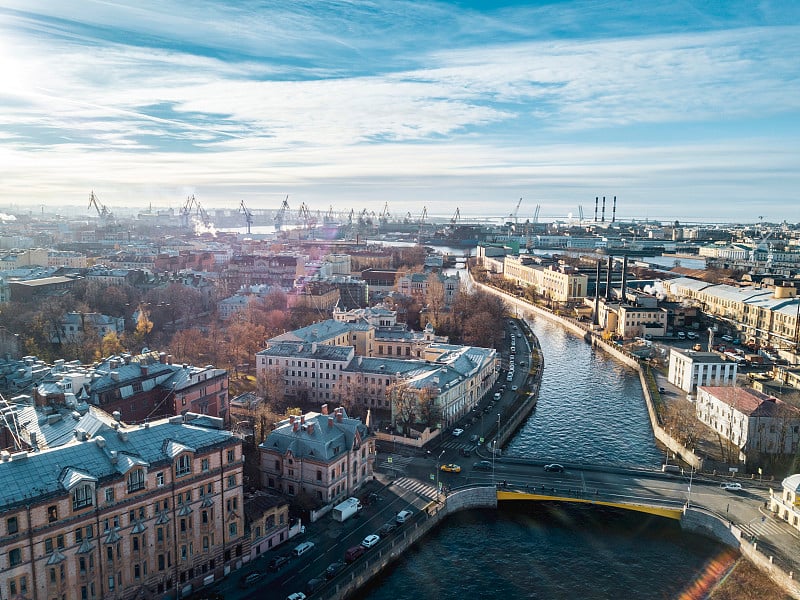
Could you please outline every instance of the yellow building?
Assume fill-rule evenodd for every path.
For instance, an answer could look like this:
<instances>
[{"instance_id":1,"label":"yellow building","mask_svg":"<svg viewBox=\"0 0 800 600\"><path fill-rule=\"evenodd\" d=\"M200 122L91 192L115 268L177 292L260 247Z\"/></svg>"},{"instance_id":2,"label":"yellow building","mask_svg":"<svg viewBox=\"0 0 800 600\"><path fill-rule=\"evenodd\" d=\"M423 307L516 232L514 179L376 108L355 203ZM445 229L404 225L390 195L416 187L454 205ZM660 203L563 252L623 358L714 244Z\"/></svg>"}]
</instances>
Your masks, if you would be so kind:
<instances>
[{"instance_id":1,"label":"yellow building","mask_svg":"<svg viewBox=\"0 0 800 600\"><path fill-rule=\"evenodd\" d=\"M546 267L533 264L527 264L523 258L516 256L506 256L504 262L504 277L515 281L519 286L533 287L535 292L555 302L563 303L580 300L586 296L588 283L588 277L571 268L563 266L558 268L551 266Z\"/></svg>"}]
</instances>

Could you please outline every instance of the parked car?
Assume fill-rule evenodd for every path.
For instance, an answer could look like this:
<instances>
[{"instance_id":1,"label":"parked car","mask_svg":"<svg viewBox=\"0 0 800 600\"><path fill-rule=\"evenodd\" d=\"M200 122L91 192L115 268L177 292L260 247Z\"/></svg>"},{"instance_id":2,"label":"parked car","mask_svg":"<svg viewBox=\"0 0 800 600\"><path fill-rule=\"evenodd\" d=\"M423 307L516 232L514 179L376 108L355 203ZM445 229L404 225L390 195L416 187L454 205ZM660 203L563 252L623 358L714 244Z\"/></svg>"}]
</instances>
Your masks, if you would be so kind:
<instances>
[{"instance_id":1,"label":"parked car","mask_svg":"<svg viewBox=\"0 0 800 600\"><path fill-rule=\"evenodd\" d=\"M241 577L239 581L239 588L246 588L258 582L263 578L263 574L256 572L251 572Z\"/></svg>"},{"instance_id":2,"label":"parked car","mask_svg":"<svg viewBox=\"0 0 800 600\"><path fill-rule=\"evenodd\" d=\"M487 471L492 469L492 463L486 460L482 460L473 464L473 469L478 470L483 470Z\"/></svg>"},{"instance_id":3,"label":"parked car","mask_svg":"<svg viewBox=\"0 0 800 600\"><path fill-rule=\"evenodd\" d=\"M564 466L560 464L554 463L550 463L552 464L548 464L544 465L544 470L547 472L564 472L565 470Z\"/></svg>"},{"instance_id":4,"label":"parked car","mask_svg":"<svg viewBox=\"0 0 800 600\"><path fill-rule=\"evenodd\" d=\"M511 389L513 390L511 391L516 391L518 390L518 386L517 385L513 385Z\"/></svg>"},{"instance_id":5,"label":"parked car","mask_svg":"<svg viewBox=\"0 0 800 600\"><path fill-rule=\"evenodd\" d=\"M478 441L478 435L476 434L472 434L469 439L469 441L473 443Z\"/></svg>"},{"instance_id":6,"label":"parked car","mask_svg":"<svg viewBox=\"0 0 800 600\"><path fill-rule=\"evenodd\" d=\"M457 437L464 433L464 430L460 428L457 428L453 430L452 435Z\"/></svg>"},{"instance_id":7,"label":"parked car","mask_svg":"<svg viewBox=\"0 0 800 600\"><path fill-rule=\"evenodd\" d=\"M296 592L291 594L287 597L287 600L306 600L306 596L304 593L300 592Z\"/></svg>"},{"instance_id":8,"label":"parked car","mask_svg":"<svg viewBox=\"0 0 800 600\"><path fill-rule=\"evenodd\" d=\"M686 333L682 331L679 331L677 334L678 339L685 339L686 337Z\"/></svg>"},{"instance_id":9,"label":"parked car","mask_svg":"<svg viewBox=\"0 0 800 600\"><path fill-rule=\"evenodd\" d=\"M370 534L362 540L361 545L365 548L370 548L378 544L380 540L380 536L374 534Z\"/></svg>"},{"instance_id":10,"label":"parked car","mask_svg":"<svg viewBox=\"0 0 800 600\"><path fill-rule=\"evenodd\" d=\"M281 567L288 563L290 559L290 557L283 555L273 557L267 564L267 569L274 572L278 571Z\"/></svg>"},{"instance_id":11,"label":"parked car","mask_svg":"<svg viewBox=\"0 0 800 600\"><path fill-rule=\"evenodd\" d=\"M742 485L737 482L725 482L720 485L721 488L728 491L742 491L743 489Z\"/></svg>"},{"instance_id":12,"label":"parked car","mask_svg":"<svg viewBox=\"0 0 800 600\"><path fill-rule=\"evenodd\" d=\"M461 467L457 464L451 463L449 464L444 464L440 466L441 471L453 473L461 473Z\"/></svg>"},{"instance_id":13,"label":"parked car","mask_svg":"<svg viewBox=\"0 0 800 600\"><path fill-rule=\"evenodd\" d=\"M313 593L320 588L325 584L325 579L319 578L313 578L306 583L306 589L308 593Z\"/></svg>"},{"instance_id":14,"label":"parked car","mask_svg":"<svg viewBox=\"0 0 800 600\"><path fill-rule=\"evenodd\" d=\"M459 454L464 457L470 457L471 455L471 450L467 448L462 448L459 450Z\"/></svg>"}]
</instances>

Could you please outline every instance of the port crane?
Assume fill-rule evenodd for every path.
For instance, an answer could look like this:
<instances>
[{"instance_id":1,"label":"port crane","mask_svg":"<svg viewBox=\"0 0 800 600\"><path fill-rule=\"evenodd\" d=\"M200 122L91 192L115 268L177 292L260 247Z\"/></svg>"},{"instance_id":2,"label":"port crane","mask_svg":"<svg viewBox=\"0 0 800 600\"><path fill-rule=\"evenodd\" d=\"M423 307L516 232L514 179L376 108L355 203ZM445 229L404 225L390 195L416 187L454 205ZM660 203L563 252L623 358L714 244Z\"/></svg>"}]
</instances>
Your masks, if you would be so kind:
<instances>
[{"instance_id":1,"label":"port crane","mask_svg":"<svg viewBox=\"0 0 800 600\"><path fill-rule=\"evenodd\" d=\"M253 217L252 213L246 206L243 200L241 200L240 209L243 214L244 215L247 229L247 234L250 235L251 233L251 226L253 222Z\"/></svg>"},{"instance_id":2,"label":"port crane","mask_svg":"<svg viewBox=\"0 0 800 600\"><path fill-rule=\"evenodd\" d=\"M286 214L290 209L288 201L288 194L284 199L280 208L276 214L274 218L274 225L276 231L280 231L283 225L284 218Z\"/></svg>"},{"instance_id":3,"label":"port crane","mask_svg":"<svg viewBox=\"0 0 800 600\"><path fill-rule=\"evenodd\" d=\"M388 202L386 202L382 211L379 216L379 223L382 227L387 225L389 219Z\"/></svg>"},{"instance_id":4,"label":"port crane","mask_svg":"<svg viewBox=\"0 0 800 600\"><path fill-rule=\"evenodd\" d=\"M101 220L106 223L110 222L114 220L113 213L104 205L100 202L92 190L90 197L88 208L94 207L98 214Z\"/></svg>"},{"instance_id":5,"label":"port crane","mask_svg":"<svg viewBox=\"0 0 800 600\"><path fill-rule=\"evenodd\" d=\"M450 225L452 229L453 228L459 223L460 219L460 207L457 207L453 216L450 221Z\"/></svg>"},{"instance_id":6,"label":"port crane","mask_svg":"<svg viewBox=\"0 0 800 600\"><path fill-rule=\"evenodd\" d=\"M181 223L183 228L188 228L190 224L191 217L193 209L196 209L197 203L194 195L192 195L187 197L186 201L180 211Z\"/></svg>"}]
</instances>

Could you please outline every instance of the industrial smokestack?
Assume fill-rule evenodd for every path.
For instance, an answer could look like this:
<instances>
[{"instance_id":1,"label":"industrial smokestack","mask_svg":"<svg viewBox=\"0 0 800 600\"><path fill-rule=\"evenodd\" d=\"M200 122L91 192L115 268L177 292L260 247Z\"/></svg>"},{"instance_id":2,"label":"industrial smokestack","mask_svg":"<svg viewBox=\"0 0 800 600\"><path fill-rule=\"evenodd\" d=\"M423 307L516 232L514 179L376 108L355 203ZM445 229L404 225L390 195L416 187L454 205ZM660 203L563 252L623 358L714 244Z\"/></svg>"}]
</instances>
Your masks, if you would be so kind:
<instances>
[{"instance_id":1,"label":"industrial smokestack","mask_svg":"<svg viewBox=\"0 0 800 600\"><path fill-rule=\"evenodd\" d=\"M605 223L605 206L606 200L605 195L602 199L602 211L601 216L602 214L601 222Z\"/></svg>"},{"instance_id":2,"label":"industrial smokestack","mask_svg":"<svg viewBox=\"0 0 800 600\"><path fill-rule=\"evenodd\" d=\"M621 296L622 296L621 300L625 303L625 292L627 284L627 276L628 260L628 256L624 254L623 260L622 273Z\"/></svg>"},{"instance_id":3,"label":"industrial smokestack","mask_svg":"<svg viewBox=\"0 0 800 600\"><path fill-rule=\"evenodd\" d=\"M594 305L593 324L598 326L599 322L599 290L601 267L601 262L599 259L596 263L596 280L594 301Z\"/></svg>"},{"instance_id":4,"label":"industrial smokestack","mask_svg":"<svg viewBox=\"0 0 800 600\"><path fill-rule=\"evenodd\" d=\"M609 255L608 260L607 269L606 288L605 295L606 301L611 301L611 288L613 265L613 256Z\"/></svg>"},{"instance_id":5,"label":"industrial smokestack","mask_svg":"<svg viewBox=\"0 0 800 600\"><path fill-rule=\"evenodd\" d=\"M595 200L594 219L595 224L596 223L598 219L598 207L599 197L596 197Z\"/></svg>"},{"instance_id":6,"label":"industrial smokestack","mask_svg":"<svg viewBox=\"0 0 800 600\"><path fill-rule=\"evenodd\" d=\"M615 222L616 202L616 196L614 196L613 199L612 219L612 221L610 222L614 223Z\"/></svg>"}]
</instances>

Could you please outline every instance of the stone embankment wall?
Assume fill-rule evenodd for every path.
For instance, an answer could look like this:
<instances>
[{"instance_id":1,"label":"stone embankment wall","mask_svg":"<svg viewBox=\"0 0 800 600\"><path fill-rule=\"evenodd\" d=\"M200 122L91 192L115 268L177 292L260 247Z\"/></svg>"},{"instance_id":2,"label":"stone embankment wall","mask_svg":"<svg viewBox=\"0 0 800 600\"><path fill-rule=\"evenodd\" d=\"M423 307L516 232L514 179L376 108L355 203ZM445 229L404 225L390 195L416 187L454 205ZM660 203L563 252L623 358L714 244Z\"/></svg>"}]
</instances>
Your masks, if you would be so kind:
<instances>
[{"instance_id":1,"label":"stone embankment wall","mask_svg":"<svg viewBox=\"0 0 800 600\"><path fill-rule=\"evenodd\" d=\"M381 573L390 563L398 559L402 554L450 515L458 511L487 508L497 510L496 488L483 486L451 491L441 503L431 502L425 511L415 516L413 520L403 525L393 537L383 540L374 548L368 551L356 564L356 568L347 571L333 582L329 589L324 590L314 596L327 600L343 600Z\"/></svg>"},{"instance_id":2,"label":"stone embankment wall","mask_svg":"<svg viewBox=\"0 0 800 600\"><path fill-rule=\"evenodd\" d=\"M747 540L742 530L731 522L708 511L696 508L686 508L680 522L682 529L717 540L739 551L743 557L769 576L771 580L796 599L800 599L800 583L795 579L795 575L790 569L788 562L762 546L757 542Z\"/></svg>"}]
</instances>

